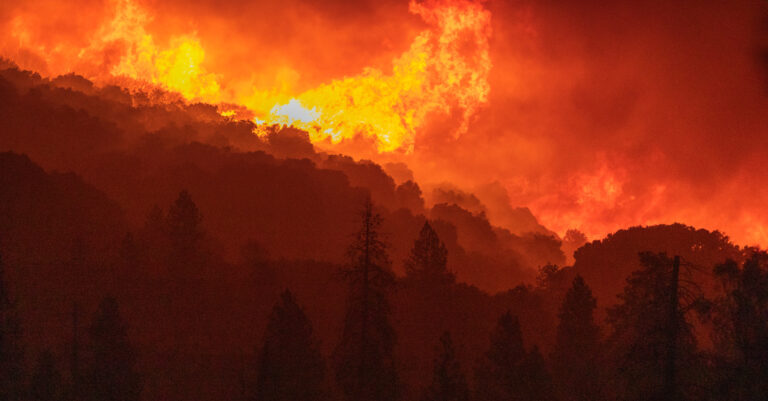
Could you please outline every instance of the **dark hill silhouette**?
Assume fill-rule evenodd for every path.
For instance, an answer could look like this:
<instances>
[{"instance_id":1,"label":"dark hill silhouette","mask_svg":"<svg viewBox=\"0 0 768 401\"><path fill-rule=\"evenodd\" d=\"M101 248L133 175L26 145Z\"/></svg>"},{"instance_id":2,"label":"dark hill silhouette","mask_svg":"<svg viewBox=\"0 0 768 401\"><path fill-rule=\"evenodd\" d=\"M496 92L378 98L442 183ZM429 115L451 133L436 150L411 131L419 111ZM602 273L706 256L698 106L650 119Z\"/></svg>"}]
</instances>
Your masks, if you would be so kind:
<instances>
[{"instance_id":1,"label":"dark hill silhouette","mask_svg":"<svg viewBox=\"0 0 768 401\"><path fill-rule=\"evenodd\" d=\"M563 330L558 339L558 318L577 273L597 299L595 323L606 329L601 313L618 303L617 293L638 294L649 285L660 290L657 304L663 309L668 276L640 263L640 252L681 256L686 273L681 290L701 286L709 299L699 300L703 314L710 305L725 326L711 331L719 336L713 358L695 367L726 384L737 361L726 353L740 337L726 330L738 324L740 307L763 306L764 280L750 279L765 269L765 255L746 261L741 250L722 234L679 224L629 228L584 245L586 238L573 230L565 239L565 248L575 252L575 264L567 266L560 239L538 224L527 209L511 208L508 195L497 185L478 189L477 196L456 190L438 190L426 202L421 189L404 166L383 168L376 163L317 152L304 131L282 127L262 127L256 136L253 123L220 116L213 105L189 104L163 91L131 92L115 86L98 87L76 74L49 79L0 63L0 121L0 256L5 274L0 291L18 313L23 346L32 357L50 348L54 366L61 370L65 394L76 399L75 367L94 362L78 359L76 350L88 351L86 321L98 311L99 299L113 296L120 313L105 345L131 344L130 358L116 358L131 378L140 377L139 390L132 378L129 393L172 401L246 400L260 381L249 361L260 360L253 352L265 343L270 309L288 289L302 310L301 327L312 327L312 357L313 365L326 364L325 379L315 376L317 388L328 388L330 400L372 391L385 399L416 400L426 393L441 397L439 378L458 378L456 366L461 366L471 394L479 394L484 379L535 399L549 398L551 382L563 386L563 377L550 377L545 356L562 355ZM344 252L351 243L365 249L365 236L352 237L361 228L357 213L368 198L383 219L375 237L388 256L386 296L377 302L349 303L348 291L363 293L364 269L342 280L351 265ZM500 316L515 316L514 337L523 339L521 358L511 365L503 363L485 379L477 365L488 350ZM362 360L356 330L370 306L378 310L378 318L371 319L379 346L367 348L388 371L388 379L378 384L373 364L362 363L363 372L348 368ZM628 306L621 314L636 329L649 319L654 327L668 327L664 312L641 318ZM435 370L435 346L444 332L450 332L450 343L442 342L447 375ZM624 281L643 267L653 274L652 282ZM719 271L727 292L713 284L712 267L732 258ZM298 341L283 343L272 339L281 360ZM614 365L599 363L597 378L609 377ZM11 308L0 308L0 320L11 322ZM643 306L643 297L632 296L630 305ZM760 331L751 343L759 345L766 334ZM491 214L502 220L505 227L492 225ZM282 386L275 397L290 393L291 386ZM746 289L751 303L739 303ZM94 370L80 372L93 382ZM0 379L10 377L0 364ZM115 367L104 357L104 370ZM358 251L357 266L366 265ZM660 348L668 336L658 336ZM551 374L563 376L562 366ZM517 372L528 378L519 383Z\"/></svg>"},{"instance_id":2,"label":"dark hill silhouette","mask_svg":"<svg viewBox=\"0 0 768 401\"><path fill-rule=\"evenodd\" d=\"M342 258L345 238L354 223L347 215L368 192L379 206L383 206L396 272L402 272L402 261L417 233L410 227L423 225L422 213L443 221L435 227L444 235L453 256L452 267L462 280L498 292L524 279L532 280L537 268L547 263L562 263L558 240L550 235L512 234L492 226L484 215L470 213L460 206L451 206L448 213L441 212L442 205L426 211L419 186L411 180L398 184L378 165L369 161L356 161L346 156L316 153L305 132L291 128L269 127L263 136L253 135L254 124L247 121L235 121L218 114L214 105L188 104L161 92L133 92L113 86L97 87L82 77L71 74L50 79L11 67L0 71L0 115L6 128L0 138L0 149L26 153L45 169L75 172L124 207L129 225L138 227L155 204L168 204L182 188L189 190L206 214L206 223L222 254L231 262L243 244L252 239L262 244L274 257L318 259L338 263ZM449 240L455 231L458 240Z\"/></svg>"},{"instance_id":3,"label":"dark hill silhouette","mask_svg":"<svg viewBox=\"0 0 768 401\"><path fill-rule=\"evenodd\" d=\"M23 300L19 306L27 324L27 331L37 344L51 340L46 334L51 325L65 325L73 300L96 301L94 297L106 286L114 285L114 278L107 262L116 258L117 250L114 246L124 234L127 228L122 211L116 203L72 173L47 173L26 156L4 151L0 156L0 252L5 260L7 274L16 295Z\"/></svg>"},{"instance_id":4,"label":"dark hill silhouette","mask_svg":"<svg viewBox=\"0 0 768 401\"><path fill-rule=\"evenodd\" d=\"M633 227L610 234L603 239L588 243L575 252L574 273L581 275L592 288L598 298L613 303L623 287L625 279L629 274L642 268L637 256L640 252L647 251L659 253L665 252L669 255L679 255L686 261L698 267L701 272L699 279L706 283L711 283L711 267L728 259L743 260L740 248L732 243L727 236L717 231L710 231L679 224Z\"/></svg>"}]
</instances>

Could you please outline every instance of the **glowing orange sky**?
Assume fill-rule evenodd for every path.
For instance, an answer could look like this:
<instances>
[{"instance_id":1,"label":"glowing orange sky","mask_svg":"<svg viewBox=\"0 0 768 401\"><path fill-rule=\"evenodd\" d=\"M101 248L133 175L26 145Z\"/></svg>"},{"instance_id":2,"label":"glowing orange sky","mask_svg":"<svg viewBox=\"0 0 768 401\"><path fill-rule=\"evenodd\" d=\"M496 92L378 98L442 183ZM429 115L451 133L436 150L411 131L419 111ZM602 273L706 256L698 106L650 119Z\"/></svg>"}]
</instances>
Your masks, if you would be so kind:
<instances>
[{"instance_id":1,"label":"glowing orange sky","mask_svg":"<svg viewBox=\"0 0 768 401\"><path fill-rule=\"evenodd\" d=\"M630 225L678 221L710 229L721 229L741 243L768 245L768 188L768 90L764 58L768 43L768 2L697 2L695 8L671 2L596 2L439 0L410 3L406 0L377 2L309 1L266 2L85 0L66 4L48 0L32 0L0 6L0 53L25 67L52 75L73 71L100 82L114 82L116 75L167 87L190 99L246 105L259 121L290 122L307 130L319 147L385 162L406 162L424 189L447 182L469 190L496 182L508 191L511 204L529 206L542 223L562 235L567 228L579 228L593 238ZM121 78L122 85L137 85Z\"/></svg>"}]
</instances>

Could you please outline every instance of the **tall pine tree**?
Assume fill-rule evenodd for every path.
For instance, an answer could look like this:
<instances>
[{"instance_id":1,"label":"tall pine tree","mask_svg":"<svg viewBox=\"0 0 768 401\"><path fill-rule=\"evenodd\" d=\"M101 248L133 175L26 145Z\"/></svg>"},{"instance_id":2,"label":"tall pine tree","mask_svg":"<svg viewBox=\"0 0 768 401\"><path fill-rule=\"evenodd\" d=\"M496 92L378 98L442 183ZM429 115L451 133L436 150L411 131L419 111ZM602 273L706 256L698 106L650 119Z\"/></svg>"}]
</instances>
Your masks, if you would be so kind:
<instances>
[{"instance_id":1,"label":"tall pine tree","mask_svg":"<svg viewBox=\"0 0 768 401\"><path fill-rule=\"evenodd\" d=\"M170 243L171 268L177 279L179 275L184 276L188 276L190 267L196 265L200 250L200 244L203 238L202 224L202 216L198 208L187 191L183 189L173 204L169 208L166 221L168 236Z\"/></svg>"},{"instance_id":2,"label":"tall pine tree","mask_svg":"<svg viewBox=\"0 0 768 401\"><path fill-rule=\"evenodd\" d=\"M524 359L521 364L520 373L522 377L522 387L519 391L518 399L544 401L548 401L555 400L552 379L543 356L537 346L533 346Z\"/></svg>"},{"instance_id":3,"label":"tall pine tree","mask_svg":"<svg viewBox=\"0 0 768 401\"><path fill-rule=\"evenodd\" d=\"M326 398L325 373L325 364L313 335L311 324L301 307L297 304L292 294L286 290L272 310L264 338L264 343L259 354L257 382L253 401L320 401Z\"/></svg>"},{"instance_id":4,"label":"tall pine tree","mask_svg":"<svg viewBox=\"0 0 768 401\"><path fill-rule=\"evenodd\" d=\"M405 264L406 274L409 279L417 282L426 283L444 284L453 283L455 280L454 274L447 269L447 251L445 246L427 220L421 230L419 236L416 240L408 258Z\"/></svg>"},{"instance_id":5,"label":"tall pine tree","mask_svg":"<svg viewBox=\"0 0 768 401\"><path fill-rule=\"evenodd\" d=\"M22 381L23 377L23 351L21 343L21 329L15 306L11 299L5 277L5 264L0 254L0 401L13 401L20 400L23 395Z\"/></svg>"},{"instance_id":6,"label":"tall pine tree","mask_svg":"<svg viewBox=\"0 0 768 401\"><path fill-rule=\"evenodd\" d=\"M400 331L399 356L410 361L400 372L402 378L413 388L418 389L428 387L430 378L423 373L431 370L434 356L432 350L441 333L463 324L456 312L457 307L455 298L454 275L447 269L447 249L428 221L424 223L405 263L406 276L394 299L398 305L407 305L396 310L396 317Z\"/></svg>"},{"instance_id":7,"label":"tall pine tree","mask_svg":"<svg viewBox=\"0 0 768 401\"><path fill-rule=\"evenodd\" d=\"M715 300L713 317L715 330L714 336L718 358L718 385L715 395L722 400L768 400L768 252L753 250L741 268L732 260L715 267L715 273L722 283L724 294Z\"/></svg>"},{"instance_id":8,"label":"tall pine tree","mask_svg":"<svg viewBox=\"0 0 768 401\"><path fill-rule=\"evenodd\" d=\"M440 345L437 358L435 360L434 373L431 385L427 389L422 401L469 401L469 391L466 379L457 360L451 338L449 332L445 332L440 339Z\"/></svg>"},{"instance_id":9,"label":"tall pine tree","mask_svg":"<svg viewBox=\"0 0 768 401\"><path fill-rule=\"evenodd\" d=\"M681 290L678 286L678 260L674 260L665 254L641 253L640 258L643 268L633 273L629 278L620 299L620 303L608 310L608 321L613 328L608 340L610 354L615 364L613 371L617 373L617 386L614 398L626 400L675 400L691 398L701 391L700 386L694 384L702 366L692 327L686 313L693 308L682 304Z\"/></svg>"},{"instance_id":10,"label":"tall pine tree","mask_svg":"<svg viewBox=\"0 0 768 401\"><path fill-rule=\"evenodd\" d=\"M508 311L499 318L497 325L491 335L491 344L476 372L476 381L475 398L479 400L494 401L503 401L518 400L523 401L522 394L524 386L523 380L522 367L526 357L521 330L518 318Z\"/></svg>"},{"instance_id":11,"label":"tall pine tree","mask_svg":"<svg viewBox=\"0 0 768 401\"><path fill-rule=\"evenodd\" d=\"M476 371L476 381L475 398L479 400L496 401L520 401L535 400L546 401L552 399L551 380L543 358L536 346L529 352L525 351L519 319L508 311L500 317L491 337L491 345Z\"/></svg>"},{"instance_id":12,"label":"tall pine tree","mask_svg":"<svg viewBox=\"0 0 768 401\"><path fill-rule=\"evenodd\" d=\"M141 386L140 379L136 371L136 354L128 339L127 329L120 316L117 301L113 298L105 298L100 304L90 328L88 363L86 374L86 396L93 401L136 401L140 400Z\"/></svg>"},{"instance_id":13,"label":"tall pine tree","mask_svg":"<svg viewBox=\"0 0 768 401\"><path fill-rule=\"evenodd\" d=\"M596 300L593 296L591 290L580 275L574 278L571 288L567 292L559 312L559 323L557 329L555 348L551 358L554 376L560 400L575 401L584 401L599 399L599 366L598 362L600 335L599 328L595 322L593 314L596 307Z\"/></svg>"},{"instance_id":14,"label":"tall pine tree","mask_svg":"<svg viewBox=\"0 0 768 401\"><path fill-rule=\"evenodd\" d=\"M350 266L343 272L349 284L349 298L342 336L334 354L337 381L347 401L391 401L399 398L399 386L394 357L395 333L389 322L390 309L388 299L388 292L395 282L385 245L379 234L381 219L380 215L374 212L372 202L367 199L362 215L362 226L349 248Z\"/></svg>"}]
</instances>

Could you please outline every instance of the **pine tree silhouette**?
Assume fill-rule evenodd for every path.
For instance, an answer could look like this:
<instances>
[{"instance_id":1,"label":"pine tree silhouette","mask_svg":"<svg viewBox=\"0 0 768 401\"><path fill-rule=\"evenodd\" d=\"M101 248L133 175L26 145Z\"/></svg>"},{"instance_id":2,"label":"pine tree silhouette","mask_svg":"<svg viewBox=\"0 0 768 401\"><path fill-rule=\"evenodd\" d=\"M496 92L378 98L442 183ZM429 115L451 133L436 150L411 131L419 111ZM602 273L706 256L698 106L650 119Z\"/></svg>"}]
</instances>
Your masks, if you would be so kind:
<instances>
[{"instance_id":1,"label":"pine tree silhouette","mask_svg":"<svg viewBox=\"0 0 768 401\"><path fill-rule=\"evenodd\" d=\"M22 399L23 393L22 383L23 373L23 351L21 343L21 329L14 302L12 302L9 294L8 285L5 279L5 268L4 261L0 254L0 401L13 401Z\"/></svg>"},{"instance_id":2,"label":"pine tree silhouette","mask_svg":"<svg viewBox=\"0 0 768 401\"><path fill-rule=\"evenodd\" d=\"M394 360L395 333L388 320L390 310L387 293L394 283L394 278L385 246L378 233L382 218L373 211L373 204L367 199L362 216L362 225L348 251L351 262L350 267L343 272L349 284L349 299L341 341L335 349L334 357L337 383L348 401L391 401L399 398L398 378Z\"/></svg>"},{"instance_id":3,"label":"pine tree silhouette","mask_svg":"<svg viewBox=\"0 0 768 401\"><path fill-rule=\"evenodd\" d=\"M447 268L447 251L445 246L429 223L425 222L405 264L406 274L409 279L419 282L424 282L444 284L455 282L455 277Z\"/></svg>"},{"instance_id":4,"label":"pine tree silhouette","mask_svg":"<svg viewBox=\"0 0 768 401\"><path fill-rule=\"evenodd\" d=\"M677 262L665 254L641 253L640 258L644 268L635 272L628 278L626 287L619 297L621 302L608 310L608 321L613 329L608 339L611 356L615 361L619 384L617 398L629 400L678 400L690 397L699 390L692 383L701 362L692 328L686 316L687 312L694 309L695 304L682 305L681 288L676 285L677 278L675 266Z\"/></svg>"},{"instance_id":5,"label":"pine tree silhouette","mask_svg":"<svg viewBox=\"0 0 768 401\"><path fill-rule=\"evenodd\" d=\"M768 400L768 318L768 252L753 250L741 268L732 260L715 267L715 274L720 278L725 294L715 300L713 317L715 330L714 336L718 358L718 383L716 395L720 400Z\"/></svg>"},{"instance_id":6,"label":"pine tree silhouette","mask_svg":"<svg viewBox=\"0 0 768 401\"><path fill-rule=\"evenodd\" d=\"M56 366L56 362L53 354L47 350L40 355L34 372L30 380L30 385L29 396L32 401L60 401L62 398L62 382L61 375Z\"/></svg>"},{"instance_id":7,"label":"pine tree silhouette","mask_svg":"<svg viewBox=\"0 0 768 401\"><path fill-rule=\"evenodd\" d=\"M462 323L456 311L461 305L456 304L456 291L454 275L447 269L447 249L429 223L425 222L420 232L419 237L415 240L409 256L405 261L406 277L402 281L395 298L399 304L404 302L409 306L397 310L396 317L401 333L399 350L402 358L409 360L409 364L401 373L414 389L428 387L430 378L422 373L432 369L434 359L433 348L441 333L451 329Z\"/></svg>"},{"instance_id":8,"label":"pine tree silhouette","mask_svg":"<svg viewBox=\"0 0 768 401\"><path fill-rule=\"evenodd\" d=\"M189 194L186 190L182 190L178 197L168 210L167 219L167 227L171 248L171 263L175 268L177 274L180 274L179 270L194 264L195 257L199 251L199 246L203 236L203 232L201 227L202 217L196 205Z\"/></svg>"},{"instance_id":9,"label":"pine tree silhouette","mask_svg":"<svg viewBox=\"0 0 768 401\"><path fill-rule=\"evenodd\" d=\"M435 360L434 373L431 385L427 389L422 401L469 401L469 391L466 379L457 360L449 332L446 331L440 338L440 345L437 358Z\"/></svg>"},{"instance_id":10,"label":"pine tree silhouette","mask_svg":"<svg viewBox=\"0 0 768 401\"><path fill-rule=\"evenodd\" d=\"M554 393L551 375L549 374L544 357L535 345L526 355L520 366L520 373L522 377L522 385L519 391L518 399L530 400L547 401L554 400Z\"/></svg>"},{"instance_id":11,"label":"pine tree silhouette","mask_svg":"<svg viewBox=\"0 0 768 401\"><path fill-rule=\"evenodd\" d=\"M518 318L507 311L499 319L496 327L491 336L491 345L476 372L476 380L475 399L480 400L494 401L523 400L523 392L524 388L522 367L526 357L520 326Z\"/></svg>"},{"instance_id":12,"label":"pine tree silhouette","mask_svg":"<svg viewBox=\"0 0 768 401\"><path fill-rule=\"evenodd\" d=\"M254 401L319 401L325 399L327 395L325 387L325 364L313 335L311 324L301 308L296 302L290 291L286 290L272 310L264 338L264 343L259 354L258 373Z\"/></svg>"},{"instance_id":13,"label":"pine tree silhouette","mask_svg":"<svg viewBox=\"0 0 768 401\"><path fill-rule=\"evenodd\" d=\"M91 401L136 401L140 399L141 383L135 367L136 361L136 354L128 339L127 329L120 316L117 301L113 298L105 298L100 304L90 328L88 366L86 372L86 394Z\"/></svg>"},{"instance_id":14,"label":"pine tree silhouette","mask_svg":"<svg viewBox=\"0 0 768 401\"><path fill-rule=\"evenodd\" d=\"M593 314L596 307L596 301L590 289L581 276L577 275L574 279L571 287L567 292L560 309L555 348L551 358L558 394L561 400L573 401L598 399L599 395L598 355L600 338L599 328L595 322Z\"/></svg>"}]
</instances>

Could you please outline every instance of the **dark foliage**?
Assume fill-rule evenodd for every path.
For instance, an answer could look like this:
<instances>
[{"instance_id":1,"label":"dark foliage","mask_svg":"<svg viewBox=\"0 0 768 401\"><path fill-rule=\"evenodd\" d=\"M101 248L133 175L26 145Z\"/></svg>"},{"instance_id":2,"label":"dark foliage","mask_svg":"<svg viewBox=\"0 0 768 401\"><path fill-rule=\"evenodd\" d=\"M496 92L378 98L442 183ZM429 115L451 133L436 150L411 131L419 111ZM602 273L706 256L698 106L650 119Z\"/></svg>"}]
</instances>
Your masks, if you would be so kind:
<instances>
[{"instance_id":1,"label":"dark foliage","mask_svg":"<svg viewBox=\"0 0 768 401\"><path fill-rule=\"evenodd\" d=\"M425 222L422 228L418 238L415 242L408 260L406 260L405 269L407 278L419 282L428 282L436 285L454 283L455 277L447 268L447 250L435 231L430 225L429 222Z\"/></svg>"},{"instance_id":2,"label":"dark foliage","mask_svg":"<svg viewBox=\"0 0 768 401\"><path fill-rule=\"evenodd\" d=\"M435 359L434 364L434 372L431 385L428 387L422 400L425 401L469 401L469 390L467 382L456 357L452 340L449 332L445 332L440 338L440 345L438 348L438 355Z\"/></svg>"},{"instance_id":3,"label":"dark foliage","mask_svg":"<svg viewBox=\"0 0 768 401\"><path fill-rule=\"evenodd\" d=\"M14 303L11 299L8 285L5 278L5 262L0 254L0 401L14 401L23 399L24 390L23 386L24 368L23 351L21 341L21 329Z\"/></svg>"},{"instance_id":4,"label":"dark foliage","mask_svg":"<svg viewBox=\"0 0 768 401\"><path fill-rule=\"evenodd\" d=\"M390 401L398 399L400 395L399 383L394 358L395 334L389 320L390 309L388 295L394 283L394 276L390 269L390 264L385 245L378 230L381 224L381 216L373 210L373 206L370 200L365 203L362 215L362 225L349 248L350 266L343 272L349 284L349 298L342 338L335 351L336 377L346 399L350 401Z\"/></svg>"},{"instance_id":5,"label":"dark foliage","mask_svg":"<svg viewBox=\"0 0 768 401\"><path fill-rule=\"evenodd\" d=\"M617 378L616 398L627 400L644 400L693 399L703 391L697 383L701 378L703 366L689 314L690 308L684 302L685 297L681 296L683 286L679 286L680 278L675 274L674 261L665 254L643 253L639 257L644 268L633 273L628 279L619 304L609 309L609 320L612 331L608 339L611 357L614 361L613 370Z\"/></svg>"},{"instance_id":6,"label":"dark foliage","mask_svg":"<svg viewBox=\"0 0 768 401\"><path fill-rule=\"evenodd\" d=\"M594 400L600 398L600 379L599 375L600 359L600 330L594 319L593 313L596 307L596 301L590 289L581 276L576 276L562 303L560 310L555 346L552 356L553 371L557 381L557 387L559 399L564 400Z\"/></svg>"},{"instance_id":7,"label":"dark foliage","mask_svg":"<svg viewBox=\"0 0 768 401\"><path fill-rule=\"evenodd\" d=\"M167 93L130 92L114 86L100 87L74 74L49 79L0 63L0 201L0 252L4 256L0 284L0 400L149 400L190 401L267 399L428 400L466 400L468 386L478 401L517 400L711 399L743 400L766 399L766 256L762 252L740 249L721 234L678 224L628 228L586 245L583 234L571 230L561 241L524 208L514 208L500 184L478 188L474 195L455 189L436 188L428 205L407 166L384 165L318 152L300 129L273 126L256 137L253 123L225 118L212 105L186 103ZM79 333L72 304L80 316L96 312L90 333ZM377 204L367 203L361 226L351 215L367 197ZM673 255L681 256L677 290L673 290ZM333 376L324 373L323 355L332 355ZM710 321L694 322L691 311L709 312ZM476 367L475 376L464 379L459 366ZM24 350L41 357L36 364L23 358ZM101 298L112 293L122 302L120 314L115 301ZM344 259L350 231L357 233ZM42 350L63 356L61 364ZM253 373L246 361L259 361ZM132 327L129 343L126 322Z\"/></svg>"},{"instance_id":8,"label":"dark foliage","mask_svg":"<svg viewBox=\"0 0 768 401\"><path fill-rule=\"evenodd\" d=\"M136 401L140 399L141 393L141 382L136 369L136 353L128 339L126 326L123 322L118 309L117 301L112 298L105 298L101 303L90 327L89 333L88 354L85 383L86 387L85 392L87 399L95 401Z\"/></svg>"},{"instance_id":9,"label":"dark foliage","mask_svg":"<svg viewBox=\"0 0 768 401\"><path fill-rule=\"evenodd\" d=\"M520 365L525 357L525 351L518 319L507 312L500 318L491 338L491 346L475 373L475 399L493 400L514 399L514 397L521 387Z\"/></svg>"},{"instance_id":10,"label":"dark foliage","mask_svg":"<svg viewBox=\"0 0 768 401\"><path fill-rule=\"evenodd\" d=\"M268 322L263 345L259 353L257 381L253 399L257 401L320 401L328 397L325 382L325 363L316 344L311 324L291 293L286 290L281 296L279 302L274 306Z\"/></svg>"},{"instance_id":11,"label":"dark foliage","mask_svg":"<svg viewBox=\"0 0 768 401\"><path fill-rule=\"evenodd\" d=\"M728 261L715 267L714 272L722 282L724 293L715 300L713 313L715 342L717 346L718 384L714 392L720 400L758 400L768 398L768 254L763 251L754 251L740 268L735 261Z\"/></svg>"}]
</instances>

